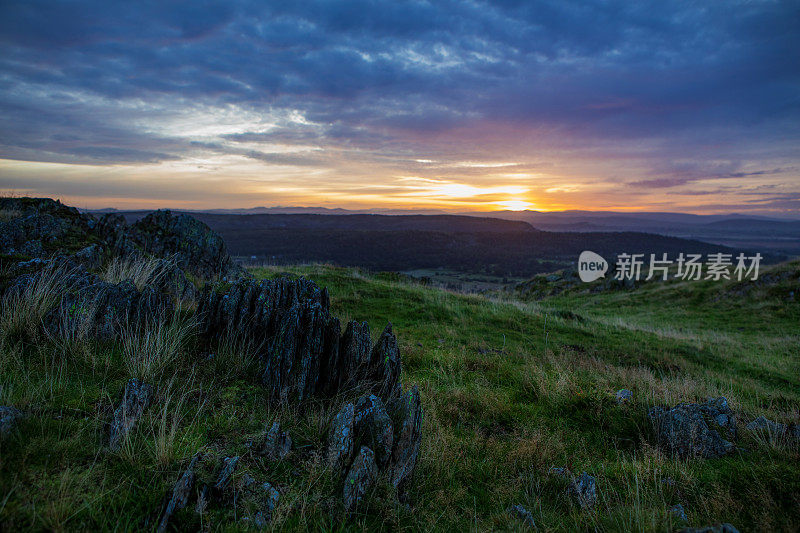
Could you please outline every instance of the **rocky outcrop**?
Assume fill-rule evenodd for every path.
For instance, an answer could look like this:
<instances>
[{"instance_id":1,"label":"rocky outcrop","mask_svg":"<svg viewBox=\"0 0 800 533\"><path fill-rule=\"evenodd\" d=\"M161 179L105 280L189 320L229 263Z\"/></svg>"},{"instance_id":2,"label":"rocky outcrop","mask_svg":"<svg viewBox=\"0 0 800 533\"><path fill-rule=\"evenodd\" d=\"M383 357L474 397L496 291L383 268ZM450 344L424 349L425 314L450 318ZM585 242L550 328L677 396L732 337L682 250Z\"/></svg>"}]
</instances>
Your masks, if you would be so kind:
<instances>
[{"instance_id":1,"label":"rocky outcrop","mask_svg":"<svg viewBox=\"0 0 800 533\"><path fill-rule=\"evenodd\" d=\"M394 436L392 422L387 413L383 403L377 396L370 394L359 399L354 408L354 434L358 439L356 447L363 445L368 447L375 452L376 463L382 468L386 466L391 458Z\"/></svg>"},{"instance_id":2,"label":"rocky outcrop","mask_svg":"<svg viewBox=\"0 0 800 533\"><path fill-rule=\"evenodd\" d=\"M121 402L114 412L114 414L109 433L109 448L112 450L118 450L125 438L134 426L145 410L150 403L153 393L152 387L134 378L126 384Z\"/></svg>"},{"instance_id":3,"label":"rocky outcrop","mask_svg":"<svg viewBox=\"0 0 800 533\"><path fill-rule=\"evenodd\" d=\"M169 210L160 210L149 214L132 225L126 233L127 238L142 250L154 256L163 258L174 257L180 267L185 271L201 279L210 280L218 279L231 280L247 276L242 267L234 263L228 254L223 239L202 222L186 214L173 215ZM124 237L120 246L126 247Z\"/></svg>"},{"instance_id":4,"label":"rocky outcrop","mask_svg":"<svg viewBox=\"0 0 800 533\"><path fill-rule=\"evenodd\" d=\"M354 448L354 405L351 403L346 403L340 410L333 420L328 438L327 453L327 457L328 465L336 471L340 471L344 469L352 456Z\"/></svg>"},{"instance_id":5,"label":"rocky outcrop","mask_svg":"<svg viewBox=\"0 0 800 533\"><path fill-rule=\"evenodd\" d=\"M654 423L659 446L669 453L673 453L681 457L699 456L705 458L721 457L733 452L735 448L732 442L736 437L736 420L725 398L719 397L702 404L692 403L681 403L671 409L660 407L654 407L649 412L649 417Z\"/></svg>"}]
</instances>

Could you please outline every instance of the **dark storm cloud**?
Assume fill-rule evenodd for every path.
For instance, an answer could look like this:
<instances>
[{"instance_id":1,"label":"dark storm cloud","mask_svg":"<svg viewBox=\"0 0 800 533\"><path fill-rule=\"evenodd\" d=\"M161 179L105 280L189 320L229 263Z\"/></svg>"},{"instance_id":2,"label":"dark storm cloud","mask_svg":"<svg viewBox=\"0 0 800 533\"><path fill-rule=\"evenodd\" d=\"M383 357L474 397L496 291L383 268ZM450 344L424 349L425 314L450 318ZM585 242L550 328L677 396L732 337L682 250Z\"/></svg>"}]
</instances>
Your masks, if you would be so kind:
<instances>
[{"instance_id":1,"label":"dark storm cloud","mask_svg":"<svg viewBox=\"0 0 800 533\"><path fill-rule=\"evenodd\" d=\"M406 153L424 146L444 159L461 151L452 146L494 134L495 125L548 134L531 149L590 147L595 141L616 139L623 153L647 138L656 171L633 184L642 187L670 187L715 174L714 164L687 175L679 170L665 175L663 169L676 155L703 158L730 158L729 176L741 172L738 151L743 142L752 148L749 158L759 160L761 146L771 159L797 159L796 141L800 140L800 8L796 2L719 2L707 3L606 1L584 2L413 2L348 0L297 2L2 2L0 16L0 157L44 161L100 163L151 162L180 158L197 148L174 131L171 135L145 126L149 120L196 105L270 115L296 111L313 124L285 121L268 131L241 132L217 137L226 143L271 142ZM324 164L323 158L227 149L228 153L296 165Z\"/></svg>"}]
</instances>

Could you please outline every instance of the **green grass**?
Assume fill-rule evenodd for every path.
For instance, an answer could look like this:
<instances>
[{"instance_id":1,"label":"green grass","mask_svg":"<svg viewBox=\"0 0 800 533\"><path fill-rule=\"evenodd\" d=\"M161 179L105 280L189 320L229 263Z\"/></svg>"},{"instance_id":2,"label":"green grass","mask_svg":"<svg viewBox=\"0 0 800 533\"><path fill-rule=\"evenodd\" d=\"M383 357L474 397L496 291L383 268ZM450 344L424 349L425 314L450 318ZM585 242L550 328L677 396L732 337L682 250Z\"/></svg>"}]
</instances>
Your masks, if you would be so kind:
<instances>
[{"instance_id":1,"label":"green grass","mask_svg":"<svg viewBox=\"0 0 800 533\"><path fill-rule=\"evenodd\" d=\"M361 530L460 531L515 530L522 525L505 512L511 504L522 503L532 512L540 530L670 531L676 528L667 510L681 502L693 526L729 521L742 531L800 529L800 453L796 443L761 441L743 432L739 444L748 451L718 460L675 460L653 447L652 429L645 414L650 406L724 395L746 421L760 414L785 422L797 422L800 409L800 312L797 301L780 300L782 292L720 298L723 288L706 284L645 287L636 291L588 295L568 294L539 303L519 302L509 298L456 294L388 274L370 275L357 270L316 265L253 271L259 278L288 273L306 276L329 288L333 313L344 322L351 319L369 321L375 339L390 320L402 348L404 385L419 384L425 408L422 453L408 507L397 502L384 478L369 496L366 507L348 521L342 521L338 481L319 458L327 425L337 405L312 405L302 413L271 409L263 390L251 376L252 359L247 346L231 341L220 347L218 358L205 359L188 338L173 349L153 377L160 403L146 414L119 453L103 448L104 427L131 371L121 345L91 345L69 350L47 342L25 344L13 335L4 337L0 351L0 405L13 404L29 413L16 430L0 441L0 521L13 529L153 529L164 498L192 455L201 449L215 457L242 455L238 471L280 487L281 499L273 524L279 530ZM562 482L546 473L554 464L596 476L601 500L593 512L581 511L567 500ZM272 465L250 453L246 444L277 418L297 445L287 460ZM202 522L188 510L182 513L192 528L244 529L230 509L212 511ZM631 404L616 406L613 393L622 387L634 391ZM177 409L159 409L167 402Z\"/></svg>"}]
</instances>

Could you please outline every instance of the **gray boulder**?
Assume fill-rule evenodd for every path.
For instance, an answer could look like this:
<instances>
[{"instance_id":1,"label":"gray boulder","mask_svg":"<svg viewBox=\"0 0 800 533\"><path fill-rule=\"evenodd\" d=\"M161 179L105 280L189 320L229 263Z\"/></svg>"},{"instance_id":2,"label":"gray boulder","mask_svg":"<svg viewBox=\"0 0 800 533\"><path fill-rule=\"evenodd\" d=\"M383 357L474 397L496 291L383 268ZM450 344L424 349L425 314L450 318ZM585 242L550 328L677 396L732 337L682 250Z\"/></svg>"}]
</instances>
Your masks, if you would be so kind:
<instances>
[{"instance_id":1,"label":"gray boulder","mask_svg":"<svg viewBox=\"0 0 800 533\"><path fill-rule=\"evenodd\" d=\"M736 436L736 420L724 396L716 399L711 399L704 404L682 403L671 409L660 407L654 407L648 413L655 426L658 443L664 450L682 457L699 456L705 458L720 457L733 452L736 447L722 435L734 440Z\"/></svg>"}]
</instances>

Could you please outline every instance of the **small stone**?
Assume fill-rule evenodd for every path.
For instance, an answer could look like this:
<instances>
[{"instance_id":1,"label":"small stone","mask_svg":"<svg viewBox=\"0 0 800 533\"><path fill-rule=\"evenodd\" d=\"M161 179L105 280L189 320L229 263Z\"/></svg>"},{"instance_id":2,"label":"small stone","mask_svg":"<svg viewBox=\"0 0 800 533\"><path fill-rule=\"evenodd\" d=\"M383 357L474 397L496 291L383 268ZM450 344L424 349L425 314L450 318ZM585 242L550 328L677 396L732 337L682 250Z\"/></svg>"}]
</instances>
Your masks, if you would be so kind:
<instances>
[{"instance_id":1,"label":"small stone","mask_svg":"<svg viewBox=\"0 0 800 533\"><path fill-rule=\"evenodd\" d=\"M170 519L175 512L184 508L187 504L194 484L195 476L194 470L199 459L199 455L195 455L186 470L176 483L173 489L172 495L163 515L157 531L160 533L166 531L167 526Z\"/></svg>"},{"instance_id":2,"label":"small stone","mask_svg":"<svg viewBox=\"0 0 800 533\"><path fill-rule=\"evenodd\" d=\"M271 460L283 460L291 452L292 440L287 432L281 432L279 422L275 421L266 435L263 444L261 448L260 453Z\"/></svg>"},{"instance_id":3,"label":"small stone","mask_svg":"<svg viewBox=\"0 0 800 533\"><path fill-rule=\"evenodd\" d=\"M222 467L218 476L217 481L214 486L215 491L222 492L227 488L229 484L236 467L239 460L239 456L235 456L231 457L225 457L223 460Z\"/></svg>"},{"instance_id":4,"label":"small stone","mask_svg":"<svg viewBox=\"0 0 800 533\"><path fill-rule=\"evenodd\" d=\"M509 508L508 511L513 517L517 518L522 521L524 525L530 528L536 529L536 525L533 517L531 513L522 505L516 504Z\"/></svg>"},{"instance_id":5,"label":"small stone","mask_svg":"<svg viewBox=\"0 0 800 533\"><path fill-rule=\"evenodd\" d=\"M625 389L621 389L616 392L615 398L616 396L616 401L618 405L629 402L632 398L632 391Z\"/></svg>"},{"instance_id":6,"label":"small stone","mask_svg":"<svg viewBox=\"0 0 800 533\"><path fill-rule=\"evenodd\" d=\"M0 435L5 434L11 431L22 416L21 411L11 406L0 406Z\"/></svg>"},{"instance_id":7,"label":"small stone","mask_svg":"<svg viewBox=\"0 0 800 533\"><path fill-rule=\"evenodd\" d=\"M596 481L594 477L589 475L584 471L580 476L571 482L567 488L566 493L583 509L588 509L594 506L597 500L597 494Z\"/></svg>"},{"instance_id":8,"label":"small stone","mask_svg":"<svg viewBox=\"0 0 800 533\"><path fill-rule=\"evenodd\" d=\"M670 513L676 521L684 523L688 522L688 519L685 513L684 507L680 504L675 504L670 509Z\"/></svg>"},{"instance_id":9,"label":"small stone","mask_svg":"<svg viewBox=\"0 0 800 533\"><path fill-rule=\"evenodd\" d=\"M375 462L373 451L366 447L362 446L351 467L344 481L343 498L344 507L348 513L354 510L374 483L377 476L377 466Z\"/></svg>"},{"instance_id":10,"label":"small stone","mask_svg":"<svg viewBox=\"0 0 800 533\"><path fill-rule=\"evenodd\" d=\"M554 466L549 469L548 474L558 476L566 479L572 479L572 473L568 468L564 467L558 467Z\"/></svg>"},{"instance_id":11,"label":"small stone","mask_svg":"<svg viewBox=\"0 0 800 533\"><path fill-rule=\"evenodd\" d=\"M127 382L124 391L122 401L115 411L110 429L109 446L112 450L118 450L127 435L134 426L151 400L152 392L151 386L133 378Z\"/></svg>"}]
</instances>

